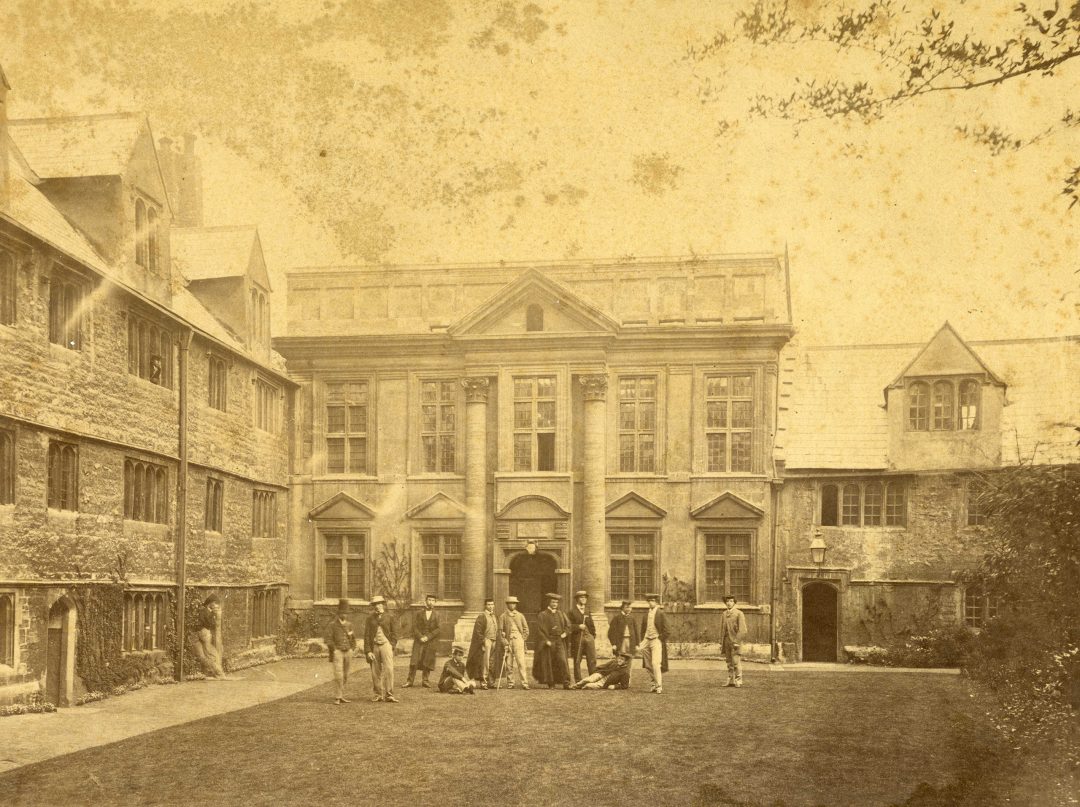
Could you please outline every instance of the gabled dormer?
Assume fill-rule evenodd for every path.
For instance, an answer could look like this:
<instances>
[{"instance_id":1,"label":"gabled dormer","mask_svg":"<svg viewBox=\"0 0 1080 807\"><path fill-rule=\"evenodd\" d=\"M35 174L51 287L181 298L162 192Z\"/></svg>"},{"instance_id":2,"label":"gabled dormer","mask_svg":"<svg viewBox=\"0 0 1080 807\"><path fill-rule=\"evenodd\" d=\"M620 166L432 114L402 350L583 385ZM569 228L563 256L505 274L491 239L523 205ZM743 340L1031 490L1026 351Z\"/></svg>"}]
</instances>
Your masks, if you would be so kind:
<instances>
[{"instance_id":1,"label":"gabled dormer","mask_svg":"<svg viewBox=\"0 0 1080 807\"><path fill-rule=\"evenodd\" d=\"M172 292L169 232L172 210L149 124L144 115L132 113L10 121L10 135L39 179L38 189L84 235L126 284L167 302Z\"/></svg>"},{"instance_id":2,"label":"gabled dormer","mask_svg":"<svg viewBox=\"0 0 1080 807\"><path fill-rule=\"evenodd\" d=\"M189 289L221 323L256 354L267 354L271 347L269 296L272 289L257 229L253 226L174 228L172 232L173 250L176 271L186 280Z\"/></svg>"},{"instance_id":3,"label":"gabled dormer","mask_svg":"<svg viewBox=\"0 0 1080 807\"><path fill-rule=\"evenodd\" d=\"M999 464L1001 448L1000 424L1006 384L975 352L946 322L884 391L889 427L889 463L899 469L987 467Z\"/></svg>"}]
</instances>

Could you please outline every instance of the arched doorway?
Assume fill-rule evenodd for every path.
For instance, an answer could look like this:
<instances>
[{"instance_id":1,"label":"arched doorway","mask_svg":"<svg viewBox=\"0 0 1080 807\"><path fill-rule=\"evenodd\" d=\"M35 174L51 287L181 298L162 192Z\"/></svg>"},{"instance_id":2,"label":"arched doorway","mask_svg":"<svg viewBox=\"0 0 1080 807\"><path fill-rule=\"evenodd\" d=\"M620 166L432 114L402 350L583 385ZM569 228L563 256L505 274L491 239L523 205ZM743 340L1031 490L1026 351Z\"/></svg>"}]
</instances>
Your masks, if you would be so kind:
<instances>
[{"instance_id":1,"label":"arched doorway","mask_svg":"<svg viewBox=\"0 0 1080 807\"><path fill-rule=\"evenodd\" d=\"M813 581L802 588L802 661L835 662L837 658L838 632L838 602L837 589L829 584Z\"/></svg>"},{"instance_id":2,"label":"arched doorway","mask_svg":"<svg viewBox=\"0 0 1080 807\"><path fill-rule=\"evenodd\" d=\"M46 669L46 697L49 702L59 706L69 706L73 696L75 646L76 610L73 603L66 597L61 597L54 603L49 612Z\"/></svg>"},{"instance_id":3,"label":"arched doorway","mask_svg":"<svg viewBox=\"0 0 1080 807\"><path fill-rule=\"evenodd\" d=\"M519 598L519 609L526 617L530 633L530 647L536 636L537 614L545 607L544 594L557 591L557 562L554 556L541 552L531 555L523 551L510 560L509 594Z\"/></svg>"}]
</instances>

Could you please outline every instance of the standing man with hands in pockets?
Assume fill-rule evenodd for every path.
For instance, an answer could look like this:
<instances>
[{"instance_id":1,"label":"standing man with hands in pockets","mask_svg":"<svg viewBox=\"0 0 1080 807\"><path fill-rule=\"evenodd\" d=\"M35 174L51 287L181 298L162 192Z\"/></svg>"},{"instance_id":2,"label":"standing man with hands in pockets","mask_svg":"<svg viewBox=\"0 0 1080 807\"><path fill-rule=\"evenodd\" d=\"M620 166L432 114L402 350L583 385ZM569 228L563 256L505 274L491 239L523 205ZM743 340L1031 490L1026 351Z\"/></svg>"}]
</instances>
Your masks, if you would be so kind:
<instances>
[{"instance_id":1,"label":"standing man with hands in pockets","mask_svg":"<svg viewBox=\"0 0 1080 807\"><path fill-rule=\"evenodd\" d=\"M371 702L401 702L393 695L394 679L393 657L396 635L392 619L386 617L386 600L378 595L371 599L372 613L368 616L365 627L365 655L371 667L374 695Z\"/></svg>"},{"instance_id":2,"label":"standing man with hands in pockets","mask_svg":"<svg viewBox=\"0 0 1080 807\"><path fill-rule=\"evenodd\" d=\"M734 595L728 594L723 598L727 610L722 614L721 633L721 650L727 663L728 675L727 687L742 687L741 657L740 653L741 645L747 633L747 624L744 614L736 607L736 599Z\"/></svg>"},{"instance_id":3,"label":"standing man with hands in pockets","mask_svg":"<svg viewBox=\"0 0 1080 807\"><path fill-rule=\"evenodd\" d=\"M336 704L342 704L351 702L345 697L345 687L347 683L351 664L351 658L356 646L356 642L352 624L347 618L349 613L349 603L347 599L339 599L336 617L327 628L325 638L336 684Z\"/></svg>"}]
</instances>

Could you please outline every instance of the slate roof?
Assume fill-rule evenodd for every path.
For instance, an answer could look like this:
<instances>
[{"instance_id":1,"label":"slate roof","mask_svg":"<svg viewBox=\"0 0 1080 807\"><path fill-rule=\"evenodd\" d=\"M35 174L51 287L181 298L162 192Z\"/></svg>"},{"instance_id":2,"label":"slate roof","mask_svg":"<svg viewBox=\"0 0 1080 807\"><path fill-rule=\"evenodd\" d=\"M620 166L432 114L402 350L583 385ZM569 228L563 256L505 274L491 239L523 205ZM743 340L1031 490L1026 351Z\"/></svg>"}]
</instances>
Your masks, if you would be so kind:
<instances>
[{"instance_id":1,"label":"slate roof","mask_svg":"<svg viewBox=\"0 0 1080 807\"><path fill-rule=\"evenodd\" d=\"M145 116L135 113L118 113L114 114L74 117L13 120L8 122L11 138L38 176L44 178L111 176L120 174L131 156L137 139L146 122Z\"/></svg>"},{"instance_id":2,"label":"slate roof","mask_svg":"<svg viewBox=\"0 0 1080 807\"><path fill-rule=\"evenodd\" d=\"M789 470L806 469L852 470L889 469L887 416L883 391L925 346L925 342L888 345L786 348L781 375L780 430L777 440L777 453ZM1007 387L1001 426L1002 462L1010 465L1020 458L1049 463L1080 462L1076 425L1080 423L1080 336L1054 338L974 341L967 343Z\"/></svg>"},{"instance_id":3,"label":"slate roof","mask_svg":"<svg viewBox=\"0 0 1080 807\"><path fill-rule=\"evenodd\" d=\"M252 252L258 236L256 226L243 226L202 227L192 228L173 228L170 232L170 242L174 264L188 280L201 280L245 276L251 264ZM255 278L269 289L269 279L265 278Z\"/></svg>"}]
</instances>

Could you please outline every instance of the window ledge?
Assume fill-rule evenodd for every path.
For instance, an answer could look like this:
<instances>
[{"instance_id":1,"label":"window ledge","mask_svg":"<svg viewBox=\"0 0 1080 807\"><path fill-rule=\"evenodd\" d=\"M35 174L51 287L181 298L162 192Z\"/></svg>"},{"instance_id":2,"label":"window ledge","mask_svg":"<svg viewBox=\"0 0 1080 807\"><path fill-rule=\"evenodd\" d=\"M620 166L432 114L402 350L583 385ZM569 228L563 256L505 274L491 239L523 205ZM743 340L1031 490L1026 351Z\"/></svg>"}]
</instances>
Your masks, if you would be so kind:
<instances>
[{"instance_id":1,"label":"window ledge","mask_svg":"<svg viewBox=\"0 0 1080 807\"><path fill-rule=\"evenodd\" d=\"M408 474L405 481L465 481L465 475L457 473L443 473L426 472L409 475Z\"/></svg>"},{"instance_id":2,"label":"window ledge","mask_svg":"<svg viewBox=\"0 0 1080 807\"><path fill-rule=\"evenodd\" d=\"M665 473L629 473L608 474L605 478L608 481L633 481L637 480L644 481L666 481L669 476Z\"/></svg>"},{"instance_id":3,"label":"window ledge","mask_svg":"<svg viewBox=\"0 0 1080 807\"><path fill-rule=\"evenodd\" d=\"M54 518L62 520L74 521L79 517L79 510L65 510L48 507L47 512L49 518Z\"/></svg>"},{"instance_id":4,"label":"window ledge","mask_svg":"<svg viewBox=\"0 0 1080 807\"><path fill-rule=\"evenodd\" d=\"M324 473L312 477L312 482L329 481L342 481L347 480L369 482L378 482L380 478L376 475L365 474L335 473Z\"/></svg>"},{"instance_id":5,"label":"window ledge","mask_svg":"<svg viewBox=\"0 0 1080 807\"><path fill-rule=\"evenodd\" d=\"M738 472L699 472L690 474L690 479L741 479L766 481L769 475L762 473Z\"/></svg>"},{"instance_id":6,"label":"window ledge","mask_svg":"<svg viewBox=\"0 0 1080 807\"><path fill-rule=\"evenodd\" d=\"M441 599L436 601L435 608L462 608L466 605L463 600L443 600ZM413 602L410 607L422 607L426 604L423 600L418 602Z\"/></svg>"},{"instance_id":7,"label":"window ledge","mask_svg":"<svg viewBox=\"0 0 1080 807\"><path fill-rule=\"evenodd\" d=\"M815 525L816 528L831 530L857 531L874 530L893 532L903 531L907 529L907 525L869 526L843 525Z\"/></svg>"},{"instance_id":8,"label":"window ledge","mask_svg":"<svg viewBox=\"0 0 1080 807\"><path fill-rule=\"evenodd\" d=\"M50 341L49 345L50 357L55 358L59 358L65 361L73 362L77 362L82 352L82 348L70 348Z\"/></svg>"}]
</instances>

